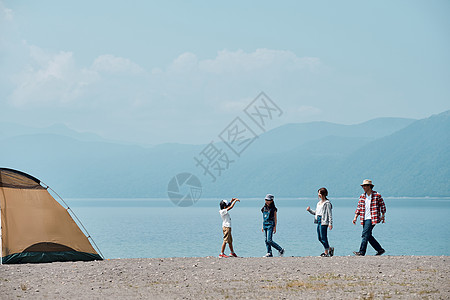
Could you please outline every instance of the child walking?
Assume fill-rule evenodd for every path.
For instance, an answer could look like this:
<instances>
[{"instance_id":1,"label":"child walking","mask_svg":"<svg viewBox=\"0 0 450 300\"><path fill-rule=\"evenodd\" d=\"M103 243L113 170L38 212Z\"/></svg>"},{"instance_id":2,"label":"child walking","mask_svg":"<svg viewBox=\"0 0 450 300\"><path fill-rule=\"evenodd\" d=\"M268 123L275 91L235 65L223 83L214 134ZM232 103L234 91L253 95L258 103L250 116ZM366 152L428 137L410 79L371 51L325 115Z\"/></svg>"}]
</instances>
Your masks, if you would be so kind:
<instances>
[{"instance_id":1,"label":"child walking","mask_svg":"<svg viewBox=\"0 0 450 300\"><path fill-rule=\"evenodd\" d=\"M267 254L263 257L273 257L271 246L278 250L280 256L284 256L285 250L275 242L272 239L272 235L276 233L277 219L277 209L274 203L274 196L268 193L265 198L265 204L262 208L261 211L263 215L263 225L262 230L265 234L265 242L267 250Z\"/></svg>"},{"instance_id":2,"label":"child walking","mask_svg":"<svg viewBox=\"0 0 450 300\"><path fill-rule=\"evenodd\" d=\"M330 257L334 255L334 248L329 246L327 235L327 229L332 230L332 206L331 202L327 198L328 192L326 188L320 188L318 191L318 201L315 212L308 206L306 210L315 216L314 223L317 223L317 228L318 240L321 242L325 249L324 252L319 256L326 257Z\"/></svg>"},{"instance_id":3,"label":"child walking","mask_svg":"<svg viewBox=\"0 0 450 300\"><path fill-rule=\"evenodd\" d=\"M231 224L231 218L228 211L232 209L234 206L236 202L240 202L240 200L236 198L232 198L231 203L226 200L222 200L220 203L220 210L219 212L222 218L223 236L223 241L221 249L221 254L218 256L222 258L228 257L228 256L224 254L225 249L227 242L231 253L230 254L231 257L236 257L238 256L234 253L233 244L232 246Z\"/></svg>"}]
</instances>

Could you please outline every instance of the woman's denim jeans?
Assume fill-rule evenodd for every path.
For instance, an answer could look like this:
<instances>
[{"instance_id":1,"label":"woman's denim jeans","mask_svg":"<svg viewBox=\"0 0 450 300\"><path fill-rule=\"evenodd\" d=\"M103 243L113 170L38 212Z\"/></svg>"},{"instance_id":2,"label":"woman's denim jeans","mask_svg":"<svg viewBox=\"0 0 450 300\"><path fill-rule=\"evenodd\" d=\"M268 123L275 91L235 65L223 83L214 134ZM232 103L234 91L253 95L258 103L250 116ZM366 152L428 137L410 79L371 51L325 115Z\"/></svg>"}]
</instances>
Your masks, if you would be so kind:
<instances>
[{"instance_id":1,"label":"woman's denim jeans","mask_svg":"<svg viewBox=\"0 0 450 300\"><path fill-rule=\"evenodd\" d=\"M272 240L273 230L273 226L266 226L268 227L264 227L265 235L265 242L267 249L267 253L268 253L272 254L272 250L271 247L273 247L279 251L283 250L282 249L277 243Z\"/></svg>"},{"instance_id":2,"label":"woman's denim jeans","mask_svg":"<svg viewBox=\"0 0 450 300\"><path fill-rule=\"evenodd\" d=\"M378 252L382 250L383 249L381 246L373 236L372 231L375 226L376 225L372 225L371 220L372 219L367 219L369 220L364 220L364 222L362 234L362 239L359 252L363 255L365 255L368 243Z\"/></svg>"},{"instance_id":3,"label":"woman's denim jeans","mask_svg":"<svg viewBox=\"0 0 450 300\"><path fill-rule=\"evenodd\" d=\"M321 225L321 216L318 216L317 219L318 224L317 227L318 240L321 242L325 249L326 250L330 249L329 248L329 245L327 237L327 229L328 225Z\"/></svg>"}]
</instances>

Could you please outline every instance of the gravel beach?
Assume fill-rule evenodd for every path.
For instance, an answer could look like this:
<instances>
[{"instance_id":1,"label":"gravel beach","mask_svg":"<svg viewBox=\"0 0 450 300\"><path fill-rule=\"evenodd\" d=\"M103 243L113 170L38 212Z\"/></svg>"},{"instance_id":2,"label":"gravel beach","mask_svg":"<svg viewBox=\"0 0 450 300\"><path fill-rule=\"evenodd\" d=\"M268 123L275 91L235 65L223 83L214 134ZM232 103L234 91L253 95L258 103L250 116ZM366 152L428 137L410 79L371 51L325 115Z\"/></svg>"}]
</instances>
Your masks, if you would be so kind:
<instances>
[{"instance_id":1,"label":"gravel beach","mask_svg":"<svg viewBox=\"0 0 450 300\"><path fill-rule=\"evenodd\" d=\"M343 256L330 258L312 257L238 258L218 258L214 257L188 258L117 259L92 262L75 262L40 264L10 265L0 265L0 299L151 299L259 299L263 298L284 299L381 299L389 298L398 299L450 299L450 258L446 256L433 257L429 256L369 256L363 257Z\"/></svg>"}]
</instances>

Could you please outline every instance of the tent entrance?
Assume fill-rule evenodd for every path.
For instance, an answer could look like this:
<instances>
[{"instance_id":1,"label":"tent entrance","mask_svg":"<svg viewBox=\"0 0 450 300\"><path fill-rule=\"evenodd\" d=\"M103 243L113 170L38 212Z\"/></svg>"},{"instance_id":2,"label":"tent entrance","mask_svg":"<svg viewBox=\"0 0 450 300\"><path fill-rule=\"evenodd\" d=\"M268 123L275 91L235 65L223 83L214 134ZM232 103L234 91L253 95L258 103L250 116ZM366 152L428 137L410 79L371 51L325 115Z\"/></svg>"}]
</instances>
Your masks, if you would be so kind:
<instances>
[{"instance_id":1,"label":"tent entrance","mask_svg":"<svg viewBox=\"0 0 450 300\"><path fill-rule=\"evenodd\" d=\"M23 252L60 252L71 251L75 251L75 250L67 246L55 243L41 242L43 243L38 243L31 246L25 249Z\"/></svg>"}]
</instances>

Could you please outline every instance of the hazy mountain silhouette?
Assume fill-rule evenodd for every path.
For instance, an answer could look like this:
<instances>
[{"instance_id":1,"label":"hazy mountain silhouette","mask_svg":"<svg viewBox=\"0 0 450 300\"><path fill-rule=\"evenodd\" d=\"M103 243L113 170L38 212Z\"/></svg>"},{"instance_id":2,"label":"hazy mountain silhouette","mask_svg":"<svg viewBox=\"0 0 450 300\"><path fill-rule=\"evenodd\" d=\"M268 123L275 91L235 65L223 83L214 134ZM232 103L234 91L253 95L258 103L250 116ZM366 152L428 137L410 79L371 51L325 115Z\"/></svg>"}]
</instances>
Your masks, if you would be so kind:
<instances>
[{"instance_id":1,"label":"hazy mountain silhouette","mask_svg":"<svg viewBox=\"0 0 450 300\"><path fill-rule=\"evenodd\" d=\"M261 195L267 192L294 197L314 197L319 187L326 186L333 196L356 196L362 191L359 185L364 178L371 178L382 193L388 196L450 196L450 170L447 165L450 160L450 111L429 118L416 121L405 127L383 137L373 139L372 129L368 126L362 131L363 135L359 137L328 136L314 140L280 154L269 154L254 161L247 159L234 168L220 183L232 190L232 194L241 194L243 190L247 196ZM228 190L215 185L211 188L217 193L223 193ZM379 119L371 123L376 127L379 123Z\"/></svg>"},{"instance_id":2,"label":"hazy mountain silhouette","mask_svg":"<svg viewBox=\"0 0 450 300\"><path fill-rule=\"evenodd\" d=\"M365 178L372 178L383 196L450 196L449 171L450 113L446 112L423 120L392 118L376 119L357 125L344 125L322 122L284 125L261 135L240 157L231 157L234 161L226 171L213 183L196 164L194 158L204 149L205 145L166 144L150 147L109 142L93 134L76 132L62 125L45 129L21 128L12 124L0 123L0 166L21 170L41 179L65 197L167 197L167 184L174 175L183 172L190 172L198 176L203 185L203 196L224 198L236 195L243 197L264 195L269 192L281 197L314 197L319 186L327 186L332 196L355 196L361 191L359 184ZM216 146L226 149L222 143Z\"/></svg>"}]
</instances>

